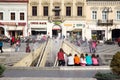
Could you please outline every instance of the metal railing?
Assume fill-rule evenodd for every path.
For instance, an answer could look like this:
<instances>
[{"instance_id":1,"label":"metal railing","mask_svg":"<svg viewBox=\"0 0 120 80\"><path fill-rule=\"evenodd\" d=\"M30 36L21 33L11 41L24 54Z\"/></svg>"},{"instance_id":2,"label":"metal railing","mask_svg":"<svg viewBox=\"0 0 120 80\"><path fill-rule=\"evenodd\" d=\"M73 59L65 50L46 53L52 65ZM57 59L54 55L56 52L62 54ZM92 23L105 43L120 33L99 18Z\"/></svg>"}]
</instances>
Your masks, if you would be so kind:
<instances>
[{"instance_id":1,"label":"metal railing","mask_svg":"<svg viewBox=\"0 0 120 80\"><path fill-rule=\"evenodd\" d=\"M63 41L61 45L61 47L64 51L66 54L67 56L69 53L76 54L80 54L81 52L73 46L70 42L66 41ZM58 66L58 62L57 57L56 55L56 61L55 59L54 67Z\"/></svg>"},{"instance_id":2,"label":"metal railing","mask_svg":"<svg viewBox=\"0 0 120 80\"><path fill-rule=\"evenodd\" d=\"M50 42L50 39L48 39L46 43L45 48L43 50L41 55L40 56L37 64L36 67L44 67L45 65L47 56L50 51L49 49L50 47L49 48L50 44L49 46Z\"/></svg>"},{"instance_id":3,"label":"metal railing","mask_svg":"<svg viewBox=\"0 0 120 80\"><path fill-rule=\"evenodd\" d=\"M109 26L109 25L113 25L113 20L98 20L98 25Z\"/></svg>"}]
</instances>

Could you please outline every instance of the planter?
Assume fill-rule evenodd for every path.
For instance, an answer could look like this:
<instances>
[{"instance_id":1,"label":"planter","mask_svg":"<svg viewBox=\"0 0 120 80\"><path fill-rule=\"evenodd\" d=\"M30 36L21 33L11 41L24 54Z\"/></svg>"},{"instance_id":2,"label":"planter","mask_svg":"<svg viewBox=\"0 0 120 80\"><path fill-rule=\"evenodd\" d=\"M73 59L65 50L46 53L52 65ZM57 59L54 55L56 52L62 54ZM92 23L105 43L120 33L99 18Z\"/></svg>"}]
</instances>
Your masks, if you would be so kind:
<instances>
[{"instance_id":1,"label":"planter","mask_svg":"<svg viewBox=\"0 0 120 80\"><path fill-rule=\"evenodd\" d=\"M3 75L2 75L5 70L5 66L4 66L0 64L0 77L3 77Z\"/></svg>"}]
</instances>

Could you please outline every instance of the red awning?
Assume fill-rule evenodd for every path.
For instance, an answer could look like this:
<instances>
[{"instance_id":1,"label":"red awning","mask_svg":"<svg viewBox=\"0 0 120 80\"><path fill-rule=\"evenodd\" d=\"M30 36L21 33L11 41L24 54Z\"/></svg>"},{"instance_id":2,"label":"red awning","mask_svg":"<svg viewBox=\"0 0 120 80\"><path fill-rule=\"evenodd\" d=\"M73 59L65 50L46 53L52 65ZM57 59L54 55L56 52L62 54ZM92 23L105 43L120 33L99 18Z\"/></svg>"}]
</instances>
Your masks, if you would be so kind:
<instances>
[{"instance_id":1,"label":"red awning","mask_svg":"<svg viewBox=\"0 0 120 80\"><path fill-rule=\"evenodd\" d=\"M58 25L54 25L56 26L53 26L52 30L61 30L60 26Z\"/></svg>"},{"instance_id":2,"label":"red awning","mask_svg":"<svg viewBox=\"0 0 120 80\"><path fill-rule=\"evenodd\" d=\"M59 28L54 28L51 30L62 30Z\"/></svg>"}]
</instances>

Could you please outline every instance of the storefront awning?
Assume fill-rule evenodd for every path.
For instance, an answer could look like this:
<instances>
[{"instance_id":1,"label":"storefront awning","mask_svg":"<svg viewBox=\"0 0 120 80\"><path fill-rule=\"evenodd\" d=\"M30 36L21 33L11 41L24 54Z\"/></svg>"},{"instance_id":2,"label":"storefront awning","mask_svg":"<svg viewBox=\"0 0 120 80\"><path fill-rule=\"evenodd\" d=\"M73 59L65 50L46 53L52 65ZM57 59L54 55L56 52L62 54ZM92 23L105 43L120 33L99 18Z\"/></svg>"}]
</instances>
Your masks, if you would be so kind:
<instances>
[{"instance_id":1,"label":"storefront awning","mask_svg":"<svg viewBox=\"0 0 120 80\"><path fill-rule=\"evenodd\" d=\"M47 31L46 28L33 28L30 30L35 31Z\"/></svg>"},{"instance_id":2,"label":"storefront awning","mask_svg":"<svg viewBox=\"0 0 120 80\"><path fill-rule=\"evenodd\" d=\"M7 30L23 30L24 27L22 26L18 26L20 27L8 27Z\"/></svg>"},{"instance_id":3,"label":"storefront awning","mask_svg":"<svg viewBox=\"0 0 120 80\"><path fill-rule=\"evenodd\" d=\"M61 30L61 27L58 25L54 25L56 26L53 26L52 30Z\"/></svg>"},{"instance_id":4,"label":"storefront awning","mask_svg":"<svg viewBox=\"0 0 120 80\"><path fill-rule=\"evenodd\" d=\"M76 32L81 32L83 30L81 29L74 29L71 31Z\"/></svg>"}]
</instances>

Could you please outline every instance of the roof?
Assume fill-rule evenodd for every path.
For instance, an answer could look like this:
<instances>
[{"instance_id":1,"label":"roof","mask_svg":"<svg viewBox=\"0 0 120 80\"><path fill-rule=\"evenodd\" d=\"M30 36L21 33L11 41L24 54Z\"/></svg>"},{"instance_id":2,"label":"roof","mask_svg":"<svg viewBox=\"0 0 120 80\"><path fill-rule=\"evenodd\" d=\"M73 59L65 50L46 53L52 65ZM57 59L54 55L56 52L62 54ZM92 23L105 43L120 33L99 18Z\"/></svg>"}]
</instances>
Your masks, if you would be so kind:
<instances>
[{"instance_id":1,"label":"roof","mask_svg":"<svg viewBox=\"0 0 120 80\"><path fill-rule=\"evenodd\" d=\"M30 0L0 0L0 2L28 2Z\"/></svg>"}]
</instances>

